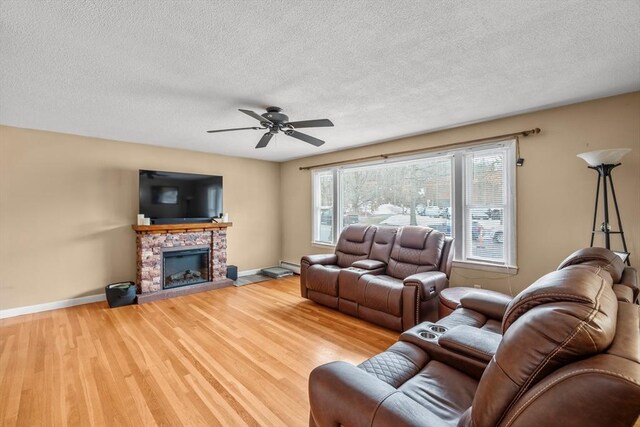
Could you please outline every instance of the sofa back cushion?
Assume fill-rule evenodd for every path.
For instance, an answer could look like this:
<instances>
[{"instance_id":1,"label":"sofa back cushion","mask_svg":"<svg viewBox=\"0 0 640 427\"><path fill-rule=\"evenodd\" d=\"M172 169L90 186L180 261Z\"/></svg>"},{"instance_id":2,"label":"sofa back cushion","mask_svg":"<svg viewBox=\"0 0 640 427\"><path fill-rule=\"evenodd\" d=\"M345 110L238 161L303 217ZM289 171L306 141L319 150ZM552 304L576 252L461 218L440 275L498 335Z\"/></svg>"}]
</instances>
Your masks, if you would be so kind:
<instances>
[{"instance_id":1,"label":"sofa back cushion","mask_svg":"<svg viewBox=\"0 0 640 427\"><path fill-rule=\"evenodd\" d=\"M560 270L571 265L588 265L600 267L609 272L614 283L620 283L625 267L625 265L621 258L612 251L608 249L599 247L581 248L570 255L559 265L558 270Z\"/></svg>"},{"instance_id":2,"label":"sofa back cushion","mask_svg":"<svg viewBox=\"0 0 640 427\"><path fill-rule=\"evenodd\" d=\"M393 247L398 230L398 227L390 226L379 226L376 231L372 245L369 258L373 260L376 260L388 263L391 251Z\"/></svg>"},{"instance_id":3,"label":"sofa back cushion","mask_svg":"<svg viewBox=\"0 0 640 427\"><path fill-rule=\"evenodd\" d=\"M337 257L337 265L343 268L349 267L353 262L368 258L373 240L376 231L375 227L364 224L354 224L346 227L342 232L337 243L335 252Z\"/></svg>"},{"instance_id":4,"label":"sofa back cushion","mask_svg":"<svg viewBox=\"0 0 640 427\"><path fill-rule=\"evenodd\" d=\"M438 271L444 247L445 235L442 233L427 227L413 226L404 226L399 229L391 251L387 268L387 275L399 279L403 279L413 274L429 271Z\"/></svg>"},{"instance_id":5,"label":"sofa back cushion","mask_svg":"<svg viewBox=\"0 0 640 427\"><path fill-rule=\"evenodd\" d=\"M609 347L615 335L618 304L610 282L610 275L599 268L583 266L573 266L545 275L514 298L507 308L503 321L503 337L494 357L488 365L479 383L470 414L472 424L478 427L499 425L509 411L530 388L555 371L574 362L603 352Z\"/></svg>"}]
</instances>

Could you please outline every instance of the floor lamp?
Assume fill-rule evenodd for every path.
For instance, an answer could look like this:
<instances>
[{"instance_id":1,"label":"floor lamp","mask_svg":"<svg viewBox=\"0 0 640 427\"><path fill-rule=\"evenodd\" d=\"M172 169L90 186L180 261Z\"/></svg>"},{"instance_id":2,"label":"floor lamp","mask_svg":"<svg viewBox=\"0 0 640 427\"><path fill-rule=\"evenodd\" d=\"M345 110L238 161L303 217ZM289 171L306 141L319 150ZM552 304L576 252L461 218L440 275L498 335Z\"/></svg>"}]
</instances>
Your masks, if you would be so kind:
<instances>
[{"instance_id":1,"label":"floor lamp","mask_svg":"<svg viewBox=\"0 0 640 427\"><path fill-rule=\"evenodd\" d=\"M594 239L596 233L603 233L605 238L605 247L610 250L610 234L619 234L622 241L624 252L616 251L617 254L630 266L629 255L626 243L619 212L618 204L611 175L611 171L616 167L620 165L620 161L631 149L623 148L617 149L601 150L583 153L576 155L587 162L588 168L596 170L598 173L594 213L590 247L593 247ZM614 203L618 226L618 231L612 231L609 221L609 217L608 186L609 186ZM598 213L598 202L600 191L602 181L604 220L598 230L596 225Z\"/></svg>"}]
</instances>

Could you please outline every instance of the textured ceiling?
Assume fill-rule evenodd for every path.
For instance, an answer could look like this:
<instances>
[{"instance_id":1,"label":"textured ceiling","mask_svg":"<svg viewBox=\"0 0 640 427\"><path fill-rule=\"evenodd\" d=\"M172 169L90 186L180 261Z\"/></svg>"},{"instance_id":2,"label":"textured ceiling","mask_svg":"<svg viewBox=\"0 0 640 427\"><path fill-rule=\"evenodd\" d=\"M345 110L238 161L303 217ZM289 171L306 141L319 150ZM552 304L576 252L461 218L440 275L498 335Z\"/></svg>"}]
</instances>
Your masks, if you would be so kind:
<instances>
[{"instance_id":1,"label":"textured ceiling","mask_svg":"<svg viewBox=\"0 0 640 427\"><path fill-rule=\"evenodd\" d=\"M0 5L0 124L279 161L312 155L556 105L640 90L640 1L626 1L426 1L412 0L125 1L69 1L1 0ZM236 110L242 108L260 110L269 105L282 106L292 121L329 117L336 127L304 131L327 141L320 149L281 134L266 149L253 149L263 132L251 130L217 134L204 133L209 129L256 126L258 122Z\"/></svg>"}]
</instances>

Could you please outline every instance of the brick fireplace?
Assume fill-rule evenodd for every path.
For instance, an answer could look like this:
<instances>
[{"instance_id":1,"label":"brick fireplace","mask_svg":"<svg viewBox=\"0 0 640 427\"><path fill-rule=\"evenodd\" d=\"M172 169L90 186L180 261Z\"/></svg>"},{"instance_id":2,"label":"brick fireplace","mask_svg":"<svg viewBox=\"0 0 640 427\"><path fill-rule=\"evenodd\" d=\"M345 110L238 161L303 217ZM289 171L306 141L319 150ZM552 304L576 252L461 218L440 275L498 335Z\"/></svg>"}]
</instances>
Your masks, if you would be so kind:
<instances>
[{"instance_id":1,"label":"brick fireplace","mask_svg":"<svg viewBox=\"0 0 640 427\"><path fill-rule=\"evenodd\" d=\"M137 272L138 302L142 303L154 300L224 287L232 285L232 281L226 278L227 254L227 227L232 225L229 223L199 224L173 224L140 226L136 225L132 226L136 233L137 259ZM175 281L178 285L166 286L167 276L165 276L166 256L173 257L180 251L185 251L182 256L195 253L206 248L206 258L208 265L204 268L185 267L169 273L169 282Z\"/></svg>"}]
</instances>

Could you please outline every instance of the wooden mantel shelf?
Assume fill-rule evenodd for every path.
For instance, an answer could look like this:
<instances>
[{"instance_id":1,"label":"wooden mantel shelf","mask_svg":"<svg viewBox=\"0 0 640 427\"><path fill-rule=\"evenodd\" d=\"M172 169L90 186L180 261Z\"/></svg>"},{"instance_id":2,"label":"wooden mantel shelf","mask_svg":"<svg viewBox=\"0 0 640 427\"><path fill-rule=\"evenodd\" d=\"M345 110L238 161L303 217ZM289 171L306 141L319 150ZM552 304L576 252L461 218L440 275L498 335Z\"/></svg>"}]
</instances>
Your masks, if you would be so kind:
<instances>
[{"instance_id":1,"label":"wooden mantel shelf","mask_svg":"<svg viewBox=\"0 0 640 427\"><path fill-rule=\"evenodd\" d=\"M132 225L132 229L137 233L142 234L173 233L195 232L213 229L222 229L230 227L234 224L230 222L228 223L195 223L173 224L143 225Z\"/></svg>"}]
</instances>

